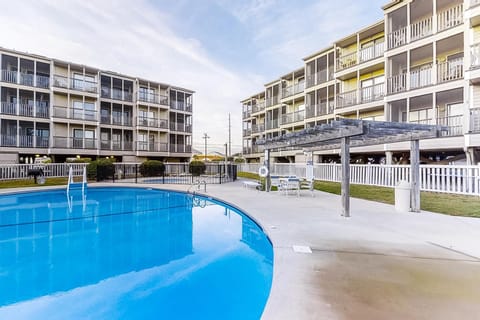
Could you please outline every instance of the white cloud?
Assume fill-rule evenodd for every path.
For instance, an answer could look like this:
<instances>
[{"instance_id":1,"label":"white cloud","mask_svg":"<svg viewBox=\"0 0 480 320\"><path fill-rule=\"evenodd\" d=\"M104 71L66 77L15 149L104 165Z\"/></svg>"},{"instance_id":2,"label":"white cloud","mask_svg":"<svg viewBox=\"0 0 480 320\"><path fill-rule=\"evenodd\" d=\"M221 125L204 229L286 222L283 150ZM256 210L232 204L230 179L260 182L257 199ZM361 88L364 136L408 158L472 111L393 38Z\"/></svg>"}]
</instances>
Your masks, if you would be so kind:
<instances>
[{"instance_id":1,"label":"white cloud","mask_svg":"<svg viewBox=\"0 0 480 320\"><path fill-rule=\"evenodd\" d=\"M176 35L170 26L171 18L161 13L157 8L145 1L136 1L134 5L129 1L97 1L93 2L77 0L65 1L43 0L45 1L27 1L3 3L0 15L0 29L3 30L1 46L83 64L184 87L196 91L194 98L194 145L198 144L203 145L201 134L206 131L211 138L209 142L212 146L226 143L228 112L232 113L232 128L233 144L237 146L233 151L238 151L241 141L241 110L239 101L243 98L239 92L255 92L263 82L252 76L235 73L224 66L211 59L199 40Z\"/></svg>"}]
</instances>

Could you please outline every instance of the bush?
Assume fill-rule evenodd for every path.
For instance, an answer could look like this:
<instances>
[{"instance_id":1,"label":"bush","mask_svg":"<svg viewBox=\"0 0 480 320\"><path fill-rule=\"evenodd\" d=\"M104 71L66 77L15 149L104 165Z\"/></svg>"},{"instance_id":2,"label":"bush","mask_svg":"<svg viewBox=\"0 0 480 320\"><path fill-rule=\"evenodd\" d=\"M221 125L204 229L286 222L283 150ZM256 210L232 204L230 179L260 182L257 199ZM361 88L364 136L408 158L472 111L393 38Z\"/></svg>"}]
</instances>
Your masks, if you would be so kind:
<instances>
[{"instance_id":1,"label":"bush","mask_svg":"<svg viewBox=\"0 0 480 320\"><path fill-rule=\"evenodd\" d=\"M87 166L87 177L90 179L94 179L98 181L100 181L113 177L114 173L114 166L112 161L108 159L101 159L90 162Z\"/></svg>"},{"instance_id":2,"label":"bush","mask_svg":"<svg viewBox=\"0 0 480 320\"><path fill-rule=\"evenodd\" d=\"M148 160L146 161L145 161L141 164L139 169L142 176L146 177L157 176L161 176L164 174L165 170L165 166L162 161L154 160Z\"/></svg>"},{"instance_id":3,"label":"bush","mask_svg":"<svg viewBox=\"0 0 480 320\"><path fill-rule=\"evenodd\" d=\"M191 161L189 165L189 173L190 173L194 176L199 176L204 173L205 173L206 169L206 166L204 162L200 161Z\"/></svg>"}]
</instances>

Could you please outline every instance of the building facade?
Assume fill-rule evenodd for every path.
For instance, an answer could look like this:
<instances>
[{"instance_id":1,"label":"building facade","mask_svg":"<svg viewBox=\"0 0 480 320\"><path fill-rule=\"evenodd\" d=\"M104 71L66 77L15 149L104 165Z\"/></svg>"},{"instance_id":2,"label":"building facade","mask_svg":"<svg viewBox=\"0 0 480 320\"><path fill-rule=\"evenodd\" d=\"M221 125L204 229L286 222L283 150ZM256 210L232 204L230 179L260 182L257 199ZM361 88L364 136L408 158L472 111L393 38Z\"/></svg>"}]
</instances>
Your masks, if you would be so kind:
<instances>
[{"instance_id":1,"label":"building facade","mask_svg":"<svg viewBox=\"0 0 480 320\"><path fill-rule=\"evenodd\" d=\"M64 162L67 158L88 157L95 159L101 157L113 157L119 161L130 162L152 159L167 161L187 161L191 158L192 135L192 113L193 91L166 84L124 75L87 66L0 48L0 63L1 67L0 88L1 99L0 112L0 162L14 162L27 163L38 157L49 157L56 162Z\"/></svg>"},{"instance_id":2,"label":"building facade","mask_svg":"<svg viewBox=\"0 0 480 320\"><path fill-rule=\"evenodd\" d=\"M243 153L248 162L263 162L263 149L255 144L258 139L269 138L345 118L443 125L449 128L442 138L420 141L422 161L429 163L462 159L463 163L474 164L480 163L480 0L394 0L383 7L384 19L335 42L324 49L305 58L303 67L266 84L264 90L242 101L243 113ZM395 143L351 149L352 157L356 162L399 163L409 152L409 143ZM272 152L271 160L279 162L305 161L302 150ZM314 152L316 162L337 161L339 150Z\"/></svg>"}]
</instances>

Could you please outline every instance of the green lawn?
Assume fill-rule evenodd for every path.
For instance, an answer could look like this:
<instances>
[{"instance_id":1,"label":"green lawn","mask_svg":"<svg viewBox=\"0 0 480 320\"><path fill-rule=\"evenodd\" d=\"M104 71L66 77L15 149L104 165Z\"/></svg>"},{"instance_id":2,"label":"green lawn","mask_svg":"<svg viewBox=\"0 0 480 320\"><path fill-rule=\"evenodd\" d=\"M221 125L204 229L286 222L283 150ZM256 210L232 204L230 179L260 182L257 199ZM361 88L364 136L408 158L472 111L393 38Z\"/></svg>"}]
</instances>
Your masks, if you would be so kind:
<instances>
[{"instance_id":1,"label":"green lawn","mask_svg":"<svg viewBox=\"0 0 480 320\"><path fill-rule=\"evenodd\" d=\"M0 188L7 188L28 187L36 187L47 186L66 185L67 183L67 178L45 178L45 184L41 185L39 184L35 184L34 180L33 178L26 180L28 179L16 180L6 180L0 181Z\"/></svg>"},{"instance_id":2,"label":"green lawn","mask_svg":"<svg viewBox=\"0 0 480 320\"><path fill-rule=\"evenodd\" d=\"M480 217L480 197L447 194L427 192L421 192L421 209L428 211L457 216L476 217ZM350 185L350 193L352 197L374 201L390 204L394 204L394 189L390 188L361 185ZM340 183L335 182L315 181L315 189L318 190L335 194L340 194L341 187ZM239 172L237 176L241 177L259 180L259 175L251 173Z\"/></svg>"}]
</instances>

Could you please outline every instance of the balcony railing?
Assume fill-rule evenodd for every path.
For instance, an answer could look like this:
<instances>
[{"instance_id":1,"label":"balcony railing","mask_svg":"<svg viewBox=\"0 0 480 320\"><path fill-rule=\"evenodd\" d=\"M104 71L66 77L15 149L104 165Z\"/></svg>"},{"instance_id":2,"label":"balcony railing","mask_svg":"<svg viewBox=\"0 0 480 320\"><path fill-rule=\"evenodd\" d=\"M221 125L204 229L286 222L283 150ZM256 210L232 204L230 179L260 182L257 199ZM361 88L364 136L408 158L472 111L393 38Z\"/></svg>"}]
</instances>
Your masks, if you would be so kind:
<instances>
[{"instance_id":1,"label":"balcony railing","mask_svg":"<svg viewBox=\"0 0 480 320\"><path fill-rule=\"evenodd\" d=\"M384 97L384 83L380 83L375 85L367 87L361 88L361 102L364 103L380 100Z\"/></svg>"},{"instance_id":2,"label":"balcony railing","mask_svg":"<svg viewBox=\"0 0 480 320\"><path fill-rule=\"evenodd\" d=\"M34 87L34 74L32 73L24 73L20 72L20 83L21 85L30 86Z\"/></svg>"},{"instance_id":3,"label":"balcony railing","mask_svg":"<svg viewBox=\"0 0 480 320\"><path fill-rule=\"evenodd\" d=\"M432 75L432 66L430 65L431 66L424 67L410 71L410 89L414 89L428 86L433 84Z\"/></svg>"},{"instance_id":4,"label":"balcony railing","mask_svg":"<svg viewBox=\"0 0 480 320\"><path fill-rule=\"evenodd\" d=\"M137 125L141 126L157 128L161 128L168 129L168 120L164 119L151 118L145 117L138 117L137 120Z\"/></svg>"},{"instance_id":5,"label":"balcony railing","mask_svg":"<svg viewBox=\"0 0 480 320\"><path fill-rule=\"evenodd\" d=\"M170 130L174 131L183 132L192 132L192 126L189 124L174 122L170 122Z\"/></svg>"},{"instance_id":6,"label":"balcony railing","mask_svg":"<svg viewBox=\"0 0 480 320\"><path fill-rule=\"evenodd\" d=\"M170 102L170 106L172 109L189 112L192 112L192 104L184 101L177 101L173 100L171 101Z\"/></svg>"},{"instance_id":7,"label":"balcony railing","mask_svg":"<svg viewBox=\"0 0 480 320\"><path fill-rule=\"evenodd\" d=\"M334 112L334 103L333 99L328 101L324 101L319 103L320 104L314 105L306 106L306 118L311 118L316 116L320 116L324 115L331 114Z\"/></svg>"},{"instance_id":8,"label":"balcony railing","mask_svg":"<svg viewBox=\"0 0 480 320\"><path fill-rule=\"evenodd\" d=\"M49 118L49 107L48 103L37 101L36 104L36 117L41 118Z\"/></svg>"},{"instance_id":9,"label":"balcony railing","mask_svg":"<svg viewBox=\"0 0 480 320\"><path fill-rule=\"evenodd\" d=\"M168 145L167 143L155 142L151 142L137 141L136 144L136 150L138 151L151 152L167 152L168 150Z\"/></svg>"},{"instance_id":10,"label":"balcony railing","mask_svg":"<svg viewBox=\"0 0 480 320\"><path fill-rule=\"evenodd\" d=\"M456 80L463 79L463 57L458 58L454 59L448 61L442 62L437 65L437 83L441 83Z\"/></svg>"},{"instance_id":11,"label":"balcony railing","mask_svg":"<svg viewBox=\"0 0 480 320\"><path fill-rule=\"evenodd\" d=\"M342 108L350 106L357 104L357 90L353 90L347 92L339 93L337 96L337 106L338 108Z\"/></svg>"},{"instance_id":12,"label":"balcony railing","mask_svg":"<svg viewBox=\"0 0 480 320\"><path fill-rule=\"evenodd\" d=\"M437 118L437 124L442 126L446 126L448 129L448 131L441 133L445 136L457 136L462 135L464 134L463 125L464 118L463 115L458 115L456 116L451 116L447 117Z\"/></svg>"},{"instance_id":13,"label":"balcony railing","mask_svg":"<svg viewBox=\"0 0 480 320\"><path fill-rule=\"evenodd\" d=\"M265 131L265 124L263 123L259 123L261 124L253 124L252 127L252 133L260 133Z\"/></svg>"},{"instance_id":14,"label":"balcony railing","mask_svg":"<svg viewBox=\"0 0 480 320\"><path fill-rule=\"evenodd\" d=\"M471 68L476 68L480 67L480 43L476 43L478 44L475 44L470 47L471 63Z\"/></svg>"},{"instance_id":15,"label":"balcony railing","mask_svg":"<svg viewBox=\"0 0 480 320\"><path fill-rule=\"evenodd\" d=\"M256 113L261 112L265 110L265 103L263 102L257 102L257 104L252 106L252 113Z\"/></svg>"},{"instance_id":16,"label":"balcony railing","mask_svg":"<svg viewBox=\"0 0 480 320\"><path fill-rule=\"evenodd\" d=\"M4 82L15 83L17 83L18 76L18 72L17 71L7 70L2 70L1 80Z\"/></svg>"},{"instance_id":17,"label":"balcony railing","mask_svg":"<svg viewBox=\"0 0 480 320\"><path fill-rule=\"evenodd\" d=\"M284 114L281 117L281 125L283 125L298 122L303 121L305 118L305 110L300 110L295 112Z\"/></svg>"},{"instance_id":18,"label":"balcony railing","mask_svg":"<svg viewBox=\"0 0 480 320\"><path fill-rule=\"evenodd\" d=\"M3 114L12 115L16 115L17 112L16 103L6 102L1 102L0 111Z\"/></svg>"},{"instance_id":19,"label":"balcony railing","mask_svg":"<svg viewBox=\"0 0 480 320\"><path fill-rule=\"evenodd\" d=\"M252 114L251 110L247 110L242 112L244 120L246 118L252 117L251 116L251 112Z\"/></svg>"},{"instance_id":20,"label":"balcony railing","mask_svg":"<svg viewBox=\"0 0 480 320\"><path fill-rule=\"evenodd\" d=\"M36 75L36 87L40 88L44 88L48 89L50 85L50 80L48 76L46 76Z\"/></svg>"},{"instance_id":21,"label":"balcony railing","mask_svg":"<svg viewBox=\"0 0 480 320\"><path fill-rule=\"evenodd\" d=\"M380 57L382 57L384 53L384 41L378 41L372 45L361 49L359 54L360 56L360 62L363 62L371 60Z\"/></svg>"},{"instance_id":22,"label":"balcony railing","mask_svg":"<svg viewBox=\"0 0 480 320\"><path fill-rule=\"evenodd\" d=\"M19 114L20 116L33 117L34 115L34 105L29 103L25 104L21 103L20 105L19 103Z\"/></svg>"},{"instance_id":23,"label":"balcony railing","mask_svg":"<svg viewBox=\"0 0 480 320\"><path fill-rule=\"evenodd\" d=\"M125 151L133 151L133 143L130 141L117 141L105 140L101 140L100 142L100 146L101 150Z\"/></svg>"},{"instance_id":24,"label":"balcony railing","mask_svg":"<svg viewBox=\"0 0 480 320\"><path fill-rule=\"evenodd\" d=\"M243 136L250 136L252 133L252 129L250 128L246 129L243 129Z\"/></svg>"},{"instance_id":25,"label":"balcony railing","mask_svg":"<svg viewBox=\"0 0 480 320\"><path fill-rule=\"evenodd\" d=\"M407 43L407 26L404 26L388 34L388 49L391 49L399 47Z\"/></svg>"},{"instance_id":26,"label":"balcony railing","mask_svg":"<svg viewBox=\"0 0 480 320\"><path fill-rule=\"evenodd\" d=\"M94 139L83 138L61 137L56 136L54 137L53 138L53 148L59 148L82 149L96 149L97 147L98 140Z\"/></svg>"},{"instance_id":27,"label":"balcony railing","mask_svg":"<svg viewBox=\"0 0 480 320\"><path fill-rule=\"evenodd\" d=\"M278 104L279 102L278 96L273 96L266 99L266 107L268 107L273 106Z\"/></svg>"},{"instance_id":28,"label":"balcony railing","mask_svg":"<svg viewBox=\"0 0 480 320\"><path fill-rule=\"evenodd\" d=\"M89 110L74 108L69 108L58 106L54 106L53 109L53 116L57 118L73 119L80 120L93 121L97 121L97 111L95 110Z\"/></svg>"},{"instance_id":29,"label":"balcony railing","mask_svg":"<svg viewBox=\"0 0 480 320\"><path fill-rule=\"evenodd\" d=\"M358 61L357 60L357 53L355 50L355 52L344 55L341 55L341 56L337 58L337 70L342 70L356 65Z\"/></svg>"},{"instance_id":30,"label":"balcony railing","mask_svg":"<svg viewBox=\"0 0 480 320\"><path fill-rule=\"evenodd\" d=\"M48 148L49 141L49 137L43 137L28 135L18 135L20 136L12 135L0 135L0 145L3 147L8 147L31 148Z\"/></svg>"},{"instance_id":31,"label":"balcony railing","mask_svg":"<svg viewBox=\"0 0 480 320\"><path fill-rule=\"evenodd\" d=\"M432 34L433 30L433 16L432 18L431 16L424 19L415 22L411 24L410 25L410 41L414 41L428 36Z\"/></svg>"},{"instance_id":32,"label":"balcony railing","mask_svg":"<svg viewBox=\"0 0 480 320\"><path fill-rule=\"evenodd\" d=\"M463 3L460 4L455 6L454 6L443 11L438 13L437 15L437 19L438 31L441 31L463 24Z\"/></svg>"},{"instance_id":33,"label":"balcony railing","mask_svg":"<svg viewBox=\"0 0 480 320\"><path fill-rule=\"evenodd\" d=\"M53 75L53 86L55 87L68 89L85 92L92 93L97 93L97 82L95 82L71 78L59 75Z\"/></svg>"},{"instance_id":34,"label":"balcony railing","mask_svg":"<svg viewBox=\"0 0 480 320\"><path fill-rule=\"evenodd\" d=\"M282 89L282 98L285 98L303 92L305 88L305 83L303 82L301 82L294 85L292 85Z\"/></svg>"},{"instance_id":35,"label":"balcony railing","mask_svg":"<svg viewBox=\"0 0 480 320\"><path fill-rule=\"evenodd\" d=\"M392 76L388 78L387 79L387 92L388 94L392 94L406 91L407 77L407 73L403 73L401 74Z\"/></svg>"},{"instance_id":36,"label":"balcony railing","mask_svg":"<svg viewBox=\"0 0 480 320\"><path fill-rule=\"evenodd\" d=\"M147 93L139 92L138 95L138 100L144 102L157 104L168 105L168 97L163 95L160 95L156 93Z\"/></svg>"}]
</instances>

